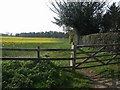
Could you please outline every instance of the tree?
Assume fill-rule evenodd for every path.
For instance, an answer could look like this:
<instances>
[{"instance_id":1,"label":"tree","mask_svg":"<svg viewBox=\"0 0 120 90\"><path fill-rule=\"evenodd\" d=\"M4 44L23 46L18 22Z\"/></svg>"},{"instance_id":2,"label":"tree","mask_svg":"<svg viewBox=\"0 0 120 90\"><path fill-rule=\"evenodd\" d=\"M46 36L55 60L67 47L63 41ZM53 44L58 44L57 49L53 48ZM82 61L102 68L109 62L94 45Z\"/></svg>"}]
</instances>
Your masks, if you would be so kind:
<instances>
[{"instance_id":1,"label":"tree","mask_svg":"<svg viewBox=\"0 0 120 90\"><path fill-rule=\"evenodd\" d=\"M56 1L55 2L51 2L51 3L53 7L54 8L50 8L53 12L57 14L57 17L54 17L54 20L56 21L52 22L60 26L61 26L65 25L64 26L73 28L73 29L76 34L73 36L75 36L77 40L75 41L79 41L80 36L82 35L86 35L94 33L98 33L99 32L103 22L101 18L102 18L103 13L103 9L105 5L105 2L97 2L93 1L89 2L68 2L64 1L60 2Z\"/></svg>"},{"instance_id":2,"label":"tree","mask_svg":"<svg viewBox=\"0 0 120 90\"><path fill-rule=\"evenodd\" d=\"M114 32L120 32L119 28L120 30L120 6L116 6L116 5L114 2L109 8L104 16L104 22L105 32L111 31Z\"/></svg>"}]
</instances>

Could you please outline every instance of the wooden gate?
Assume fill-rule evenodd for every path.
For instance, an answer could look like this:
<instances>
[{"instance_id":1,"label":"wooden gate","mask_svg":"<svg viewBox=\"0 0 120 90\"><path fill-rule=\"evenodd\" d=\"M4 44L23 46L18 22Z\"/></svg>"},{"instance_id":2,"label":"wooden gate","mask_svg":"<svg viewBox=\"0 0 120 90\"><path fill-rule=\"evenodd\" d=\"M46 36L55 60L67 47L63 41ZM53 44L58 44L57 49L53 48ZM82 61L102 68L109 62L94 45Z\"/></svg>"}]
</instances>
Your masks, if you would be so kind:
<instances>
[{"instance_id":1,"label":"wooden gate","mask_svg":"<svg viewBox=\"0 0 120 90\"><path fill-rule=\"evenodd\" d=\"M103 44L105 45L101 44L103 45L72 45L72 48L70 49L40 49L39 47L36 49L22 49L0 48L0 50L15 51L26 51L37 52L36 55L38 57L32 58L28 57L26 58L20 57L14 58L16 57L0 57L0 60L28 60L59 60L57 61L62 60L70 60L70 66L61 67L64 68L72 68L72 70L80 69L84 68L88 68L107 65L113 64L117 64L120 63L120 44ZM71 55L71 57L61 58L63 57L59 58L58 57L56 58L44 58L40 57L40 52L44 52L42 51L53 51L51 52L56 51L69 52L73 53Z\"/></svg>"},{"instance_id":2,"label":"wooden gate","mask_svg":"<svg viewBox=\"0 0 120 90\"><path fill-rule=\"evenodd\" d=\"M77 69L88 68L107 65L113 64L117 64L120 63L120 44L102 44L100 45L74 45L73 44L72 49L74 49L74 53L73 51L72 56L74 59L70 62L72 62L72 65L70 65L74 68L72 68L73 70Z\"/></svg>"}]
</instances>

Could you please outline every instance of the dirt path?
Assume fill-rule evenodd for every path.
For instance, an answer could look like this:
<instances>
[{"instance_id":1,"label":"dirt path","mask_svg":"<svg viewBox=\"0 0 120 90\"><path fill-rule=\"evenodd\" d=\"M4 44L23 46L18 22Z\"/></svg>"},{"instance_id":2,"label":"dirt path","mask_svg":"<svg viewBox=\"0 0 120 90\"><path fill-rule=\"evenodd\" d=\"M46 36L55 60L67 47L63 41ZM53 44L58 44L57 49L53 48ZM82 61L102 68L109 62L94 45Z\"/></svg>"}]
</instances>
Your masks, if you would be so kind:
<instances>
[{"instance_id":1,"label":"dirt path","mask_svg":"<svg viewBox=\"0 0 120 90\"><path fill-rule=\"evenodd\" d=\"M107 79L101 76L102 75L97 75L96 73L91 70L84 69L80 71L82 72L92 78L92 79L94 83L92 84L94 84L93 87L94 88L111 88L120 89L120 81L119 81L116 79L117 80L113 79Z\"/></svg>"}]
</instances>

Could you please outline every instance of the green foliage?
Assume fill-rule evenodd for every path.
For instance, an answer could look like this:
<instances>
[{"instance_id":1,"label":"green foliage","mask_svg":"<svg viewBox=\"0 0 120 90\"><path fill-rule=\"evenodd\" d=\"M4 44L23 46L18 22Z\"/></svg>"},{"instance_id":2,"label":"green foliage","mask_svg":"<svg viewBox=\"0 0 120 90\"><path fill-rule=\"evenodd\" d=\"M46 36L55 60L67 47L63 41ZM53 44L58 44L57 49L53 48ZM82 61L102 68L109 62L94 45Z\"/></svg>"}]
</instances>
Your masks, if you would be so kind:
<instances>
[{"instance_id":1,"label":"green foliage","mask_svg":"<svg viewBox=\"0 0 120 90\"><path fill-rule=\"evenodd\" d=\"M60 83L59 82L55 82L55 80L59 75L56 68L55 67L51 62L47 61L25 61L27 62L23 61L11 61L7 62L3 62L3 88L26 88L31 87L33 88L38 87L42 88L42 87L46 88L44 87L48 88L58 84L59 85Z\"/></svg>"},{"instance_id":2,"label":"green foliage","mask_svg":"<svg viewBox=\"0 0 120 90\"><path fill-rule=\"evenodd\" d=\"M119 64L115 64L117 65L111 65L99 67L94 68L95 72L99 73L102 77L107 78L117 79L120 80L120 75Z\"/></svg>"},{"instance_id":3,"label":"green foliage","mask_svg":"<svg viewBox=\"0 0 120 90\"><path fill-rule=\"evenodd\" d=\"M14 88L50 88L57 87L55 88L65 87L69 87L73 88L74 87L90 87L90 84L91 82L89 78L82 74L77 72L68 72L56 67L52 62L48 61L16 61L12 60L14 61L4 61L2 65L3 66L2 70L3 76L2 82L3 80L2 86L3 84L3 89Z\"/></svg>"},{"instance_id":4,"label":"green foliage","mask_svg":"<svg viewBox=\"0 0 120 90\"><path fill-rule=\"evenodd\" d=\"M107 33L102 33L87 35L82 37L83 44L86 45L100 44L116 44L120 43L120 33L114 33L116 32L112 33L114 32L111 32ZM109 49L110 50L119 50L119 46L117 46L115 47L114 45L114 48L109 46L107 50Z\"/></svg>"},{"instance_id":5,"label":"green foliage","mask_svg":"<svg viewBox=\"0 0 120 90\"><path fill-rule=\"evenodd\" d=\"M60 2L56 0L56 2L51 2L52 7L51 8L52 11L57 14L57 17L54 17L54 23L60 26L65 25L67 27L71 27L75 30L76 30L78 35L84 35L88 34L95 33L99 32L102 25L102 16L104 8L102 8L106 5L105 1L101 2L89 1L91 2L68 2L64 0L62 1L64 2Z\"/></svg>"},{"instance_id":6,"label":"green foliage","mask_svg":"<svg viewBox=\"0 0 120 90\"><path fill-rule=\"evenodd\" d=\"M54 38L66 38L66 34L62 32L50 31L48 32L40 32L34 33L36 32L23 33L16 34L16 36L25 37L41 37Z\"/></svg>"},{"instance_id":7,"label":"green foliage","mask_svg":"<svg viewBox=\"0 0 120 90\"><path fill-rule=\"evenodd\" d=\"M105 32L120 32L119 28L120 30L120 6L117 6L114 2L108 9L103 18L104 20L104 24Z\"/></svg>"}]
</instances>

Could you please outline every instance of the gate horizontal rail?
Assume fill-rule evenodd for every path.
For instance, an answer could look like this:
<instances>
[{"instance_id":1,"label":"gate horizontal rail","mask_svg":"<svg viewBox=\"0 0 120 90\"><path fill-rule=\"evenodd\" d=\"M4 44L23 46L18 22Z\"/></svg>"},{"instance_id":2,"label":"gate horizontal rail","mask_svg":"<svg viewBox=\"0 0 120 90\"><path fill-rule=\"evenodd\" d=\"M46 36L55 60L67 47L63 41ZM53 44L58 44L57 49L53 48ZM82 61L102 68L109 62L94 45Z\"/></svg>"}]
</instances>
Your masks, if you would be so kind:
<instances>
[{"instance_id":1,"label":"gate horizontal rail","mask_svg":"<svg viewBox=\"0 0 120 90\"><path fill-rule=\"evenodd\" d=\"M103 64L97 65L85 66L80 67L76 67L76 69L80 69L89 68L101 66L112 65L112 64L116 64L120 63L120 62L115 62L115 63Z\"/></svg>"},{"instance_id":2,"label":"gate horizontal rail","mask_svg":"<svg viewBox=\"0 0 120 90\"><path fill-rule=\"evenodd\" d=\"M116 55L120 55L120 53L113 53L111 54L99 55L94 56L96 57L100 57L107 56ZM81 59L88 58L88 56L84 56L86 57L78 57L75 59Z\"/></svg>"},{"instance_id":3,"label":"gate horizontal rail","mask_svg":"<svg viewBox=\"0 0 120 90\"><path fill-rule=\"evenodd\" d=\"M108 46L120 46L120 44L95 44L91 45L77 45L77 48L82 47L95 47Z\"/></svg>"}]
</instances>

